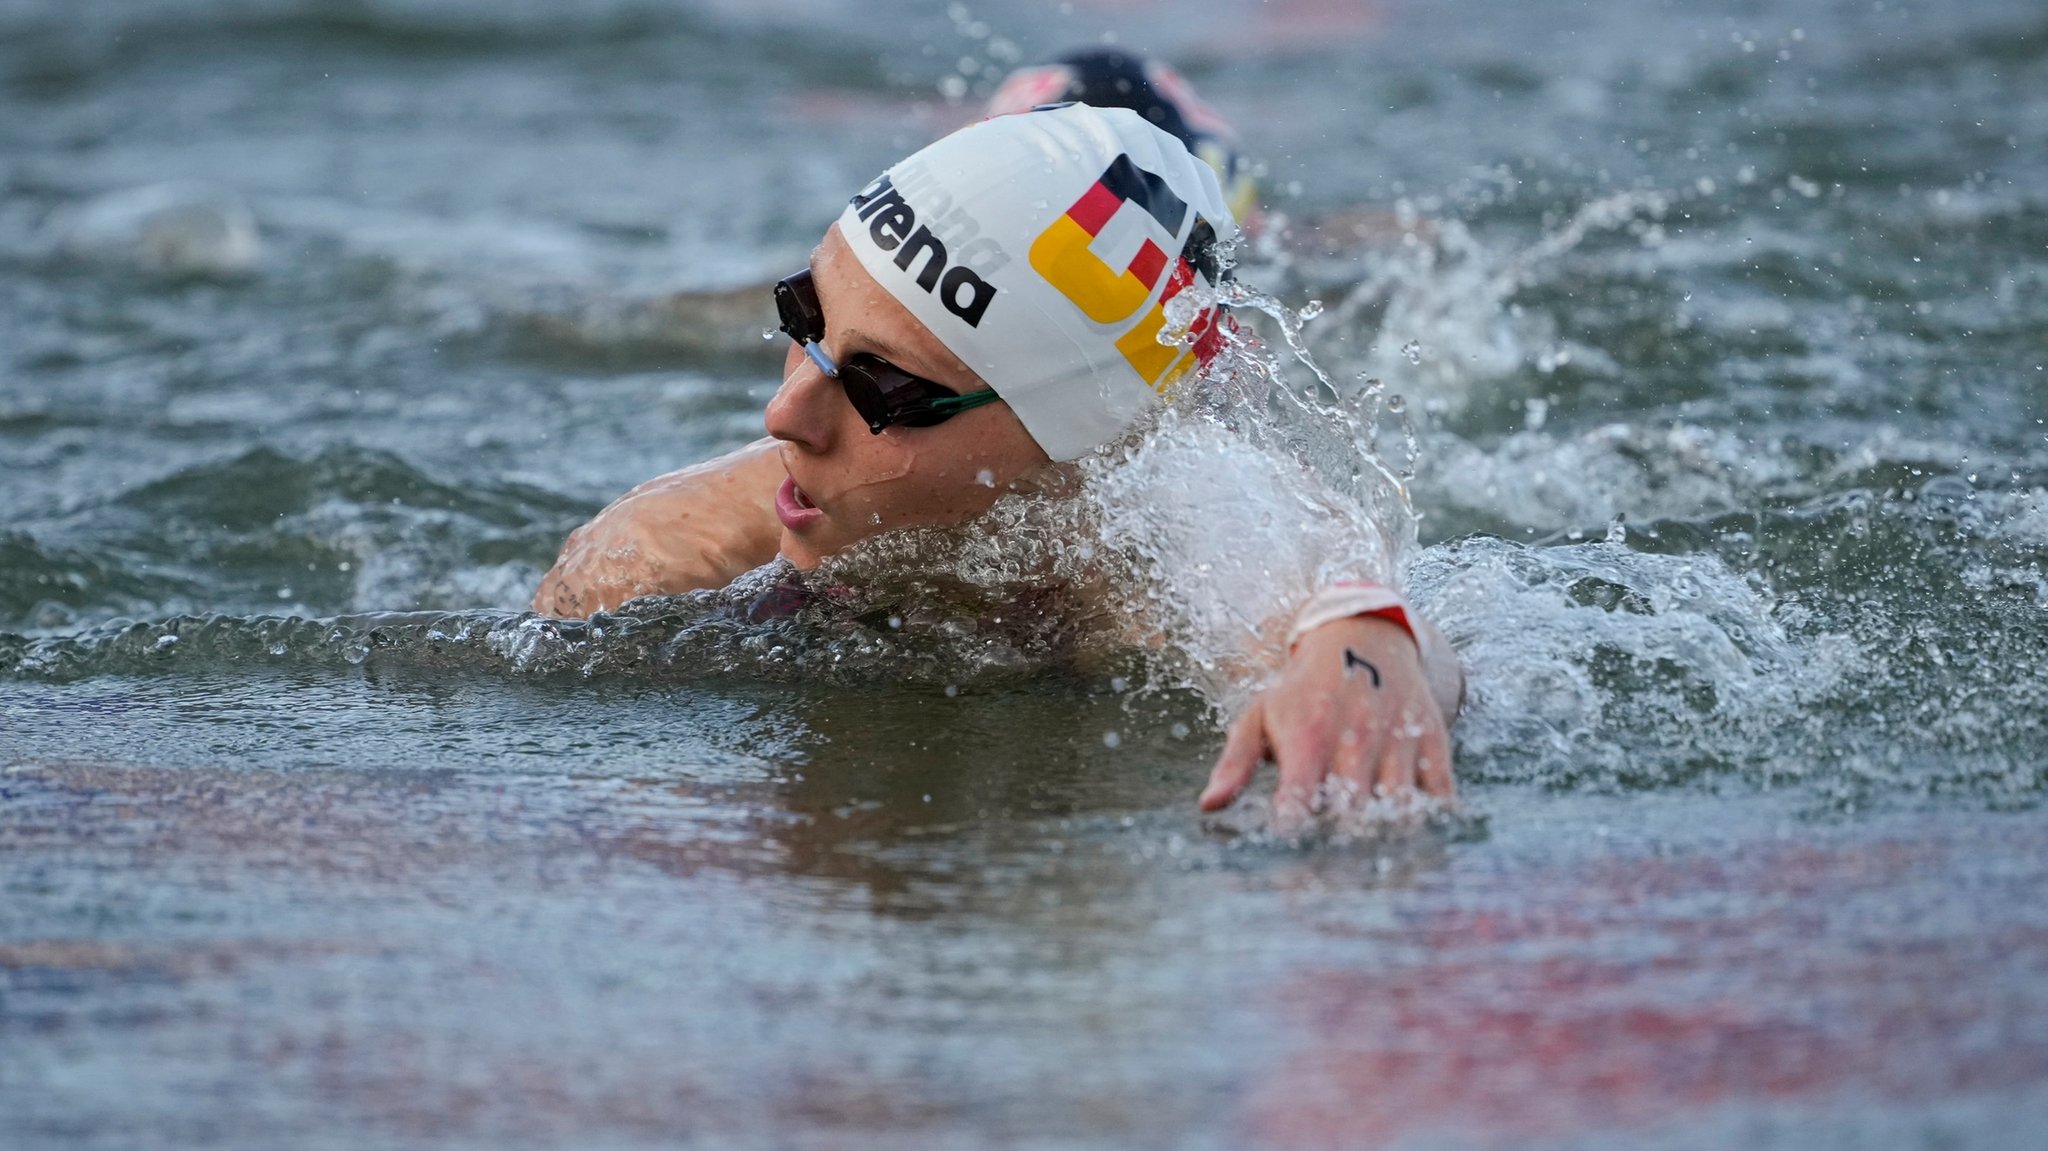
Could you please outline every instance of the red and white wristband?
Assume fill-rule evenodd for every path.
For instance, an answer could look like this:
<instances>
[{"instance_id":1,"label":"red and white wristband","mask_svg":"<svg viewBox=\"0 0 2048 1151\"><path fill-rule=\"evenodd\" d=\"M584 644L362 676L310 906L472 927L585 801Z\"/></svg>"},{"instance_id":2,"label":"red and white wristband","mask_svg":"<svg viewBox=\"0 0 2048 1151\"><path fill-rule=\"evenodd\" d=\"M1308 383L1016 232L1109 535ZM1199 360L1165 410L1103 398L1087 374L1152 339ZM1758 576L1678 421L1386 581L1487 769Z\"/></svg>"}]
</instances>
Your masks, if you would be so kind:
<instances>
[{"instance_id":1,"label":"red and white wristband","mask_svg":"<svg viewBox=\"0 0 2048 1151\"><path fill-rule=\"evenodd\" d=\"M1402 628L1417 645L1418 652L1426 662L1430 654L1430 633L1415 626L1408 603L1398 593L1383 585L1365 581L1341 581L1316 592L1299 611L1286 638L1289 652L1311 631L1338 620L1360 617L1384 618Z\"/></svg>"}]
</instances>

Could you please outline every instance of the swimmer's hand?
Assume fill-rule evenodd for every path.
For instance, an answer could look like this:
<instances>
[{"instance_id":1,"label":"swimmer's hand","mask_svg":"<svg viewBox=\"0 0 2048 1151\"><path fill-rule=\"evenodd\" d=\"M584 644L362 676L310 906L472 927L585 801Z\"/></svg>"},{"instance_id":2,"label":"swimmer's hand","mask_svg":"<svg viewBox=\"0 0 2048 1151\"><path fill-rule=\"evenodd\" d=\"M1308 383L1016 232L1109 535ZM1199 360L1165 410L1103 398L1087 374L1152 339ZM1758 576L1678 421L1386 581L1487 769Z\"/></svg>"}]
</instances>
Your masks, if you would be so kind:
<instances>
[{"instance_id":1,"label":"swimmer's hand","mask_svg":"<svg viewBox=\"0 0 2048 1151\"><path fill-rule=\"evenodd\" d=\"M563 617L583 617L645 595L674 595L704 588L718 588L775 557L781 529L774 512L774 494L785 475L773 440L763 439L726 455L640 484L572 533L535 594L532 610Z\"/></svg>"},{"instance_id":2,"label":"swimmer's hand","mask_svg":"<svg viewBox=\"0 0 2048 1151\"><path fill-rule=\"evenodd\" d=\"M1230 729L1227 742L1198 803L1204 812L1229 805L1252 780L1260 763L1270 758L1280 771L1272 815L1278 827L1297 826L1315 810L1328 782L1339 781L1359 803L1371 798L1401 800L1421 793L1448 800L1455 792L1444 704L1434 697L1414 640L1398 624L1374 617L1356 617L1322 625L1301 638L1279 679L1261 693ZM1448 695L1454 713L1458 694Z\"/></svg>"}]
</instances>

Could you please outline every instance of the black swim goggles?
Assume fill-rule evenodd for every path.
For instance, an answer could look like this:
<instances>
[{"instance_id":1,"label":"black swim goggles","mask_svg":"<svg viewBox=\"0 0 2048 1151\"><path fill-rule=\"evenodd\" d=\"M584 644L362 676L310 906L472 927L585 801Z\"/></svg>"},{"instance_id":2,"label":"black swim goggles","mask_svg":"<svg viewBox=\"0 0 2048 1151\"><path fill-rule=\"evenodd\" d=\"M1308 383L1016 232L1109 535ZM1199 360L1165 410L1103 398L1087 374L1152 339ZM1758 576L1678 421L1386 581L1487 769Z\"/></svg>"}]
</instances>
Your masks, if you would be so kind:
<instances>
[{"instance_id":1,"label":"black swim goggles","mask_svg":"<svg viewBox=\"0 0 2048 1151\"><path fill-rule=\"evenodd\" d=\"M910 374L876 356L863 353L848 357L843 363L835 363L821 346L826 324L810 270L805 270L779 281L773 289L782 331L791 337L826 375L839 381L854 408L875 435L892 425L926 427L939 424L959 413L1001 399L992 389L962 395L940 383Z\"/></svg>"}]
</instances>

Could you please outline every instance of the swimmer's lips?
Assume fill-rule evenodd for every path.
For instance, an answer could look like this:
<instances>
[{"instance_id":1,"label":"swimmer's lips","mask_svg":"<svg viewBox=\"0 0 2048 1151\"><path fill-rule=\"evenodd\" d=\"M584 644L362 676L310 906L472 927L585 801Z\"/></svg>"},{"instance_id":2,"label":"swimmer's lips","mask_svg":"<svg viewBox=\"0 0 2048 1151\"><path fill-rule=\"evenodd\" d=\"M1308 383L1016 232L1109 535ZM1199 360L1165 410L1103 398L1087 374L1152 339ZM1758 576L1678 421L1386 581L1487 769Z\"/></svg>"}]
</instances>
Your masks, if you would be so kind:
<instances>
[{"instance_id":1,"label":"swimmer's lips","mask_svg":"<svg viewBox=\"0 0 2048 1151\"><path fill-rule=\"evenodd\" d=\"M786 476L776 495L775 506L778 518L784 528L793 531L800 531L822 519L825 513L814 505L796 484L793 478Z\"/></svg>"}]
</instances>

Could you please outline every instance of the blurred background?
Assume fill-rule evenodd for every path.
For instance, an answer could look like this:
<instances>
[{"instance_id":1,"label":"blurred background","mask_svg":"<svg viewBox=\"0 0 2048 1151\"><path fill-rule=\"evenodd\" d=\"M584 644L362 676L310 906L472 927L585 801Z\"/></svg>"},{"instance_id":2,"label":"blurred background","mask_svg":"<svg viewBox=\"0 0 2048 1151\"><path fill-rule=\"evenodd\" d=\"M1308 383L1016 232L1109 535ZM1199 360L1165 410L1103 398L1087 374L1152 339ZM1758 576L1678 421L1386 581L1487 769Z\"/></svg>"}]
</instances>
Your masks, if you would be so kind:
<instances>
[{"instance_id":1,"label":"blurred background","mask_svg":"<svg viewBox=\"0 0 2048 1151\"><path fill-rule=\"evenodd\" d=\"M1036 4L695 0L0 0L0 1142L11 1146L297 1145L705 1145L2033 1147L2048 1081L2047 858L2038 806L2048 767L2048 17L2037 0L1074 1ZM1335 379L1381 378L1413 421L1422 541L1411 589L1462 645L1473 682L1458 755L1476 825L1420 842L1295 850L1192 815L1214 721L1195 699L1120 700L1128 682L984 681L951 664L899 686L886 659L799 691L779 646L531 627L517 617L567 531L637 481L753 439L779 370L764 284L796 267L847 196L892 160L969 119L1011 67L1106 42L1170 61L1239 129L1267 220L1239 275L1296 307L1321 302L1306 339Z\"/></svg>"}]
</instances>

